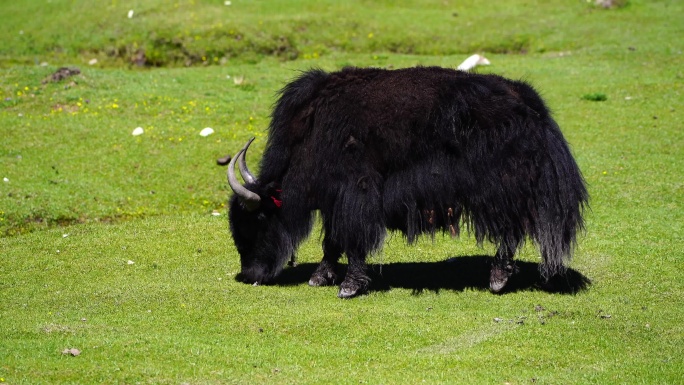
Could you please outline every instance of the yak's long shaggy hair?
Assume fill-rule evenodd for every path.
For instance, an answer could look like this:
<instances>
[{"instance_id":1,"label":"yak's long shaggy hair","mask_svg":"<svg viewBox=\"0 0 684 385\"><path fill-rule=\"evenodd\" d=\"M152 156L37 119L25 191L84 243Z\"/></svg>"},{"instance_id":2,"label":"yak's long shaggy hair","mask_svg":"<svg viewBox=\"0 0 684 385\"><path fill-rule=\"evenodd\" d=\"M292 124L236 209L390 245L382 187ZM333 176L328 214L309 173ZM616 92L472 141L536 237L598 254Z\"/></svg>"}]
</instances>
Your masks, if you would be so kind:
<instances>
[{"instance_id":1,"label":"yak's long shaggy hair","mask_svg":"<svg viewBox=\"0 0 684 385\"><path fill-rule=\"evenodd\" d=\"M244 186L263 197L259 223L234 199L231 205L231 222L236 244L243 258L243 273L247 280L267 281L279 273L286 260L310 231L313 210L321 210L327 239L332 239L344 251L366 254L381 247L386 229L401 230L411 243L420 235L441 230L456 235L464 222L479 242L486 240L515 252L528 236L538 245L543 259L541 270L546 277L563 272L565 260L570 259L578 230L583 228L582 212L587 203L588 195L581 173L558 126L539 95L529 84L493 75L474 74L442 68L420 67L395 70L347 68L334 74L312 69L284 87L274 110L258 182ZM280 208L269 203L275 199L283 201Z\"/></svg>"}]
</instances>

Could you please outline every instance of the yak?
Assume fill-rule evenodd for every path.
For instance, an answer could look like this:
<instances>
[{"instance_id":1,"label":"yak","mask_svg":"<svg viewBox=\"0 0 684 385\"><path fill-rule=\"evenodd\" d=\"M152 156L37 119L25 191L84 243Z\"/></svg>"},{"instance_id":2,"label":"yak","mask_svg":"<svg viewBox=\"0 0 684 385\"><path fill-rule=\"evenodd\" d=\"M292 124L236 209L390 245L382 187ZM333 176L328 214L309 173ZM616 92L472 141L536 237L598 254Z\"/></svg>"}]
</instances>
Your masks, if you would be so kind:
<instances>
[{"instance_id":1,"label":"yak","mask_svg":"<svg viewBox=\"0 0 684 385\"><path fill-rule=\"evenodd\" d=\"M559 128L541 97L528 83L492 74L479 74L438 67L418 67L393 70L351 67L329 73L319 69L306 70L282 89L274 106L258 177L251 173L246 164L246 154L253 138L229 161L228 182L234 193L229 204L229 225L242 266L235 279L252 285L273 282L303 240L310 234L316 211L321 216L323 257L308 283L313 286L340 284L338 296L345 299L368 292L370 283L365 258L382 247L387 230L402 232L410 245L421 235L442 231L456 237L464 226L481 245L485 240L498 246L490 270L490 291L500 293L515 270L514 255L528 237L538 246L542 259L539 270L545 279L563 273L576 245L577 234L584 229L583 212L589 201L584 179ZM338 280L337 265L343 253L349 259L346 275ZM236 163L245 184L240 183L235 172Z\"/></svg>"}]
</instances>

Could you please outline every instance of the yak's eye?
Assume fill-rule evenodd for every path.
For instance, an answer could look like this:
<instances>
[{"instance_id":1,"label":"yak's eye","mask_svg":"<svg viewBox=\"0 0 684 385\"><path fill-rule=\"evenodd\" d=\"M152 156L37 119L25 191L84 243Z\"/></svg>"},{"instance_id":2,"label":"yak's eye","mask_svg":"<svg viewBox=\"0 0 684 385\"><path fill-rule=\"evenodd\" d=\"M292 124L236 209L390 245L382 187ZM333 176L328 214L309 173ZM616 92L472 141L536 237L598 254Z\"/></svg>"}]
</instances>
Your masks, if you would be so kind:
<instances>
[{"instance_id":1,"label":"yak's eye","mask_svg":"<svg viewBox=\"0 0 684 385\"><path fill-rule=\"evenodd\" d=\"M246 227L238 229L239 236L246 241L248 241L253 242L257 237L258 229L253 227Z\"/></svg>"}]
</instances>

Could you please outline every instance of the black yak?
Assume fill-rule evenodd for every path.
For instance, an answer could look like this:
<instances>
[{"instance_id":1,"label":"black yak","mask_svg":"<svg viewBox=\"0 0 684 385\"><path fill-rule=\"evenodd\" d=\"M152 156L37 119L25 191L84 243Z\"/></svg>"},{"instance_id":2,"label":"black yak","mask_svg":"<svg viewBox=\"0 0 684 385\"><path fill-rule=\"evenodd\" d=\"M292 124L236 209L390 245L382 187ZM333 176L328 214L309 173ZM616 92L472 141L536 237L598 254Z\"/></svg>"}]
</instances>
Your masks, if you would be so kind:
<instances>
[{"instance_id":1,"label":"black yak","mask_svg":"<svg viewBox=\"0 0 684 385\"><path fill-rule=\"evenodd\" d=\"M230 228L242 263L237 279L252 284L271 283L311 230L315 211L319 210L323 225L323 259L308 283L313 286L336 284L336 267L342 254L348 257L348 270L340 285L339 298L353 297L368 291L370 280L366 273L366 256L382 247L387 229L402 231L410 244L420 235L444 231L456 236L464 224L481 244L485 239L499 246L491 267L490 290L500 292L515 269L512 256L528 236L538 246L543 260L539 267L544 278L564 272L564 262L571 257L577 232L583 228L582 212L589 199L582 175L559 128L538 93L529 84L495 75L474 74L435 66L389 70L370 68L346 68L338 72L307 71L283 88L274 109L258 178L247 170L245 158L250 141L230 160L228 181L234 192L229 209ZM245 184L238 182L233 168L237 162Z\"/></svg>"}]
</instances>

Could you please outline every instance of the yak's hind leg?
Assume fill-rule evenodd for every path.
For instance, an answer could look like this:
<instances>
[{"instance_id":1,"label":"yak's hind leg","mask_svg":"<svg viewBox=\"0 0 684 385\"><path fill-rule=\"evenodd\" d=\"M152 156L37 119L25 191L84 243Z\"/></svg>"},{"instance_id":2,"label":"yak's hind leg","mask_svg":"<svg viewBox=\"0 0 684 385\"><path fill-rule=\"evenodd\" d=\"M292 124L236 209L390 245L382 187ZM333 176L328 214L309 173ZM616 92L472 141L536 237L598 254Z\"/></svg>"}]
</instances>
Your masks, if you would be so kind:
<instances>
[{"instance_id":1,"label":"yak's hind leg","mask_svg":"<svg viewBox=\"0 0 684 385\"><path fill-rule=\"evenodd\" d=\"M490 273L490 291L494 293L498 293L502 291L506 285L511 275L515 273L517 269L514 263L513 259L517 246L518 242L514 242L511 245L505 242L500 245L493 262Z\"/></svg>"},{"instance_id":2,"label":"yak's hind leg","mask_svg":"<svg viewBox=\"0 0 684 385\"><path fill-rule=\"evenodd\" d=\"M336 270L338 265L338 262L342 254L342 248L334 241L331 238L327 230L323 242L323 250L324 254L322 260L312 275L309 281L309 286L327 286L336 284L337 276Z\"/></svg>"},{"instance_id":3,"label":"yak's hind leg","mask_svg":"<svg viewBox=\"0 0 684 385\"><path fill-rule=\"evenodd\" d=\"M367 268L365 260L366 252L347 252L348 262L349 260L348 269L344 281L341 283L338 295L339 298L351 298L366 293L370 287L370 279L366 272Z\"/></svg>"}]
</instances>

